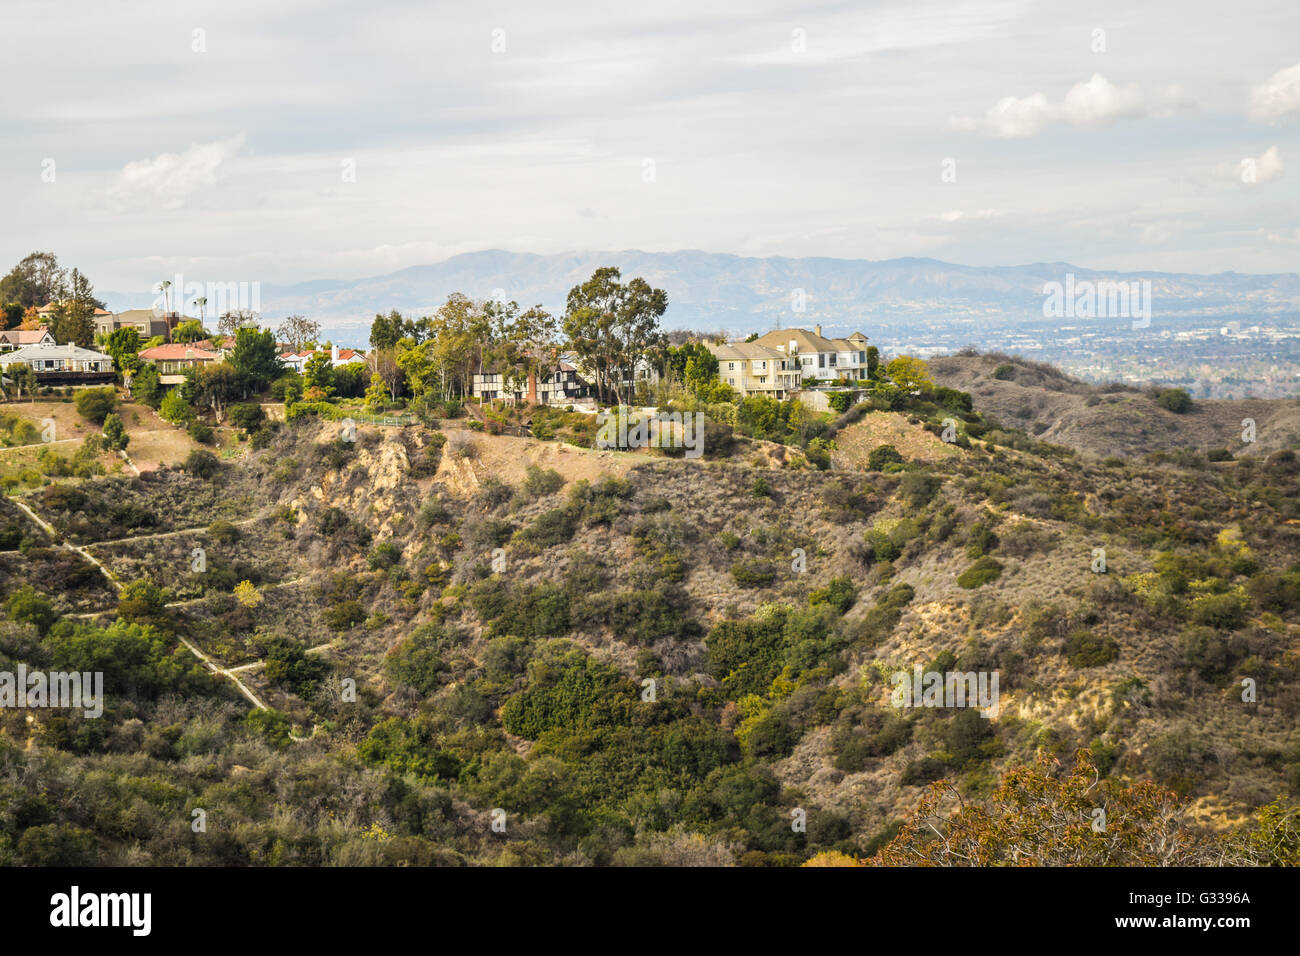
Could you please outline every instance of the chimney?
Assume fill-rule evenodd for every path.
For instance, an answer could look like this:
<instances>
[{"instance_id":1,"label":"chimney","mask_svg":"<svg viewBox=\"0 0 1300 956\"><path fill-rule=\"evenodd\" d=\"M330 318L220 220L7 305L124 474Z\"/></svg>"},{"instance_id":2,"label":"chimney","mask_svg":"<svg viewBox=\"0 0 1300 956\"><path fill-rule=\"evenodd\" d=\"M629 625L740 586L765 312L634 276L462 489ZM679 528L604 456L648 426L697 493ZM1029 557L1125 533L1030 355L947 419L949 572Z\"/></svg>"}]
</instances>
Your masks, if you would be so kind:
<instances>
[{"instance_id":1,"label":"chimney","mask_svg":"<svg viewBox=\"0 0 1300 956\"><path fill-rule=\"evenodd\" d=\"M194 354L192 348L187 348L185 352L185 357L187 360L193 358Z\"/></svg>"},{"instance_id":2,"label":"chimney","mask_svg":"<svg viewBox=\"0 0 1300 956\"><path fill-rule=\"evenodd\" d=\"M822 328L820 324L814 325L815 333L820 338L822 334Z\"/></svg>"},{"instance_id":3,"label":"chimney","mask_svg":"<svg viewBox=\"0 0 1300 956\"><path fill-rule=\"evenodd\" d=\"M337 364L339 360L339 349L337 345L331 345L331 362Z\"/></svg>"},{"instance_id":4,"label":"chimney","mask_svg":"<svg viewBox=\"0 0 1300 956\"><path fill-rule=\"evenodd\" d=\"M537 379L535 371L531 370L528 372L527 387L527 399L530 405L538 405L537 383Z\"/></svg>"}]
</instances>

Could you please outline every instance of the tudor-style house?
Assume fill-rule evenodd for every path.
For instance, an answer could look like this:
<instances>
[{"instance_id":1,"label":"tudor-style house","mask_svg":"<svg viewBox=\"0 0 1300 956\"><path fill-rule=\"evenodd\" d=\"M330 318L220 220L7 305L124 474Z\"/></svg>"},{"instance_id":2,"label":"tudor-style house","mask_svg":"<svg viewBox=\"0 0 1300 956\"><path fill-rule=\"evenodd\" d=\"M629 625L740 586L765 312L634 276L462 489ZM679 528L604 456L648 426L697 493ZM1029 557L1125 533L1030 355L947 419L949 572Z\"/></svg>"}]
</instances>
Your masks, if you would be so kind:
<instances>
[{"instance_id":1,"label":"tudor-style house","mask_svg":"<svg viewBox=\"0 0 1300 956\"><path fill-rule=\"evenodd\" d=\"M487 369L472 376L471 387L473 396L480 402L502 399L518 404L543 405L566 405L591 396L594 390L578 371L575 357L570 353L563 353L555 357L544 360L537 373L524 373L502 367Z\"/></svg>"}]
</instances>

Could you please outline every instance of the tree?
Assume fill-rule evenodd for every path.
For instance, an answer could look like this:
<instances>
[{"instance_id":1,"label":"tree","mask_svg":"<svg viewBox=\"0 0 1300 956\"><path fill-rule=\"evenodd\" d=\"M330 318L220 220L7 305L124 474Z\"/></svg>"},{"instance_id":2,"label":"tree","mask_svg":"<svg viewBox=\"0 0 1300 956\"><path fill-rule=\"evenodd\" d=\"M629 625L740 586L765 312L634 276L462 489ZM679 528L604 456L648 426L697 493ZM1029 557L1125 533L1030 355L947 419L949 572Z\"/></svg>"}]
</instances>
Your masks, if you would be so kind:
<instances>
[{"instance_id":1,"label":"tree","mask_svg":"<svg viewBox=\"0 0 1300 956\"><path fill-rule=\"evenodd\" d=\"M108 415L116 405L116 390L110 387L81 389L78 393L75 402L78 413L88 420L98 425L102 425Z\"/></svg>"},{"instance_id":2,"label":"tree","mask_svg":"<svg viewBox=\"0 0 1300 956\"><path fill-rule=\"evenodd\" d=\"M124 451L129 442L129 437L126 433L121 417L115 413L110 413L104 418L103 433L108 443L109 448L115 451Z\"/></svg>"},{"instance_id":3,"label":"tree","mask_svg":"<svg viewBox=\"0 0 1300 956\"><path fill-rule=\"evenodd\" d=\"M373 350L367 360L368 364L372 369L373 373L381 379L389 392L391 400L395 402L401 390L404 379L404 374L397 360L398 354L396 347Z\"/></svg>"},{"instance_id":4,"label":"tree","mask_svg":"<svg viewBox=\"0 0 1300 956\"><path fill-rule=\"evenodd\" d=\"M248 328L257 328L260 321L260 314L253 310L245 309L229 310L218 318L218 332L223 336L235 336L238 330Z\"/></svg>"},{"instance_id":5,"label":"tree","mask_svg":"<svg viewBox=\"0 0 1300 956\"><path fill-rule=\"evenodd\" d=\"M299 351L308 345L316 343L320 334L320 324L301 315L291 315L286 317L276 330L276 336L282 342L288 343L294 351Z\"/></svg>"},{"instance_id":6,"label":"tree","mask_svg":"<svg viewBox=\"0 0 1300 956\"><path fill-rule=\"evenodd\" d=\"M1189 410L1193 403L1190 395L1185 389L1177 388L1172 388L1158 392L1156 399L1158 404L1162 407L1177 414L1183 413Z\"/></svg>"},{"instance_id":7,"label":"tree","mask_svg":"<svg viewBox=\"0 0 1300 956\"><path fill-rule=\"evenodd\" d=\"M395 308L387 316L377 313L370 329L369 343L374 350L387 350L394 349L400 339L406 336L405 327L406 323L401 314Z\"/></svg>"},{"instance_id":8,"label":"tree","mask_svg":"<svg viewBox=\"0 0 1300 956\"><path fill-rule=\"evenodd\" d=\"M14 363L7 369L6 373L14 385L18 398L22 397L24 393L31 394L38 385L36 372L27 365L19 363Z\"/></svg>"},{"instance_id":9,"label":"tree","mask_svg":"<svg viewBox=\"0 0 1300 956\"><path fill-rule=\"evenodd\" d=\"M331 360L330 353L322 350L315 352L310 356L305 364L303 373L304 387L309 390L315 388L328 395L334 391L334 367Z\"/></svg>"},{"instance_id":10,"label":"tree","mask_svg":"<svg viewBox=\"0 0 1300 956\"><path fill-rule=\"evenodd\" d=\"M1087 750L1080 750L1069 773L1058 773L1059 762L1042 753L1034 765L1013 768L1005 774L986 805L964 801L947 781L936 781L900 828L898 834L869 861L874 866L975 866L1004 865L1132 866L1217 865L1239 861L1224 858L1231 851L1226 843L1199 828L1186 805L1175 793L1146 780L1129 786L1100 777ZM950 813L941 812L942 803L953 798L960 804Z\"/></svg>"},{"instance_id":11,"label":"tree","mask_svg":"<svg viewBox=\"0 0 1300 956\"><path fill-rule=\"evenodd\" d=\"M235 330L235 347L227 361L256 388L262 388L279 375L282 369L274 336L270 330L245 327Z\"/></svg>"},{"instance_id":12,"label":"tree","mask_svg":"<svg viewBox=\"0 0 1300 956\"><path fill-rule=\"evenodd\" d=\"M36 591L31 585L25 585L12 593L6 601L5 608L8 617L15 622L32 624L43 637L59 616L46 595Z\"/></svg>"},{"instance_id":13,"label":"tree","mask_svg":"<svg viewBox=\"0 0 1300 956\"><path fill-rule=\"evenodd\" d=\"M162 624L165 616L165 599L160 588L145 577L128 583L124 585L119 596L118 615L120 620L128 623L151 624Z\"/></svg>"},{"instance_id":14,"label":"tree","mask_svg":"<svg viewBox=\"0 0 1300 956\"><path fill-rule=\"evenodd\" d=\"M620 271L614 267L602 267L586 282L570 289L563 326L571 346L592 373L598 394L603 399L611 393L622 404L629 394L639 364L656 356L664 348L666 341L657 324L667 307L667 294L662 290L653 288L640 277L625 285L620 282Z\"/></svg>"},{"instance_id":15,"label":"tree","mask_svg":"<svg viewBox=\"0 0 1300 956\"><path fill-rule=\"evenodd\" d=\"M50 323L50 334L61 344L72 342L84 348L93 346L95 334L94 311L97 306L90 283L78 270L72 269L68 297L58 303Z\"/></svg>"},{"instance_id":16,"label":"tree","mask_svg":"<svg viewBox=\"0 0 1300 956\"><path fill-rule=\"evenodd\" d=\"M179 388L173 388L164 395L159 407L159 414L166 420L175 424L183 424L193 418L194 410Z\"/></svg>"},{"instance_id":17,"label":"tree","mask_svg":"<svg viewBox=\"0 0 1300 956\"><path fill-rule=\"evenodd\" d=\"M144 363L132 376L130 382L130 394L152 408L157 409L162 398L162 387L157 367L152 363Z\"/></svg>"},{"instance_id":18,"label":"tree","mask_svg":"<svg viewBox=\"0 0 1300 956\"><path fill-rule=\"evenodd\" d=\"M13 269L0 280L0 301L7 303L17 303L26 308L38 308L50 303L62 300L68 293L67 271L59 265L57 258L52 252L33 252L20 261Z\"/></svg>"},{"instance_id":19,"label":"tree","mask_svg":"<svg viewBox=\"0 0 1300 956\"><path fill-rule=\"evenodd\" d=\"M263 598L251 581L243 580L235 586L233 593L237 601L243 606L250 609L258 606L263 602Z\"/></svg>"},{"instance_id":20,"label":"tree","mask_svg":"<svg viewBox=\"0 0 1300 956\"><path fill-rule=\"evenodd\" d=\"M370 380L370 384L365 393L365 407L374 410L382 410L386 404L386 394L387 390L383 378L377 373L372 373Z\"/></svg>"},{"instance_id":21,"label":"tree","mask_svg":"<svg viewBox=\"0 0 1300 956\"><path fill-rule=\"evenodd\" d=\"M908 392L933 388L933 383L929 375L928 367L924 361L913 356L901 355L890 361L886 366L886 373L893 382L900 388Z\"/></svg>"},{"instance_id":22,"label":"tree","mask_svg":"<svg viewBox=\"0 0 1300 956\"><path fill-rule=\"evenodd\" d=\"M192 343L207 339L208 334L201 321L191 319L178 324L172 331L172 341L179 343Z\"/></svg>"},{"instance_id":23,"label":"tree","mask_svg":"<svg viewBox=\"0 0 1300 956\"><path fill-rule=\"evenodd\" d=\"M141 351L141 342L138 330L132 327L123 327L115 330L106 337L103 346L104 351L113 358L115 368L120 372L132 372L142 364L137 354Z\"/></svg>"},{"instance_id":24,"label":"tree","mask_svg":"<svg viewBox=\"0 0 1300 956\"><path fill-rule=\"evenodd\" d=\"M223 420L225 407L232 401L243 396L244 385L238 372L228 362L212 362L201 367L195 379L196 397L198 402L211 408L218 422Z\"/></svg>"},{"instance_id":25,"label":"tree","mask_svg":"<svg viewBox=\"0 0 1300 956\"><path fill-rule=\"evenodd\" d=\"M7 330L19 327L23 319L25 308L21 303L15 302L11 302L3 305L3 328Z\"/></svg>"}]
</instances>

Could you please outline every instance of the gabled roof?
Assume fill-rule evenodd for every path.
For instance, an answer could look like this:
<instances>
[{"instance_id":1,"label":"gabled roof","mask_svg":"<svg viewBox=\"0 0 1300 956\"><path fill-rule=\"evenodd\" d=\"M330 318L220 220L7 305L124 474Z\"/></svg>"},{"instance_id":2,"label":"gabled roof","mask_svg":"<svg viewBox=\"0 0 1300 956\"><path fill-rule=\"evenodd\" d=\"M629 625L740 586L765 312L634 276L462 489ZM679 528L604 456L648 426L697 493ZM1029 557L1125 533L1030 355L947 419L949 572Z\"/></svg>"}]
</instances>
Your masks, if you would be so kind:
<instances>
[{"instance_id":1,"label":"gabled roof","mask_svg":"<svg viewBox=\"0 0 1300 956\"><path fill-rule=\"evenodd\" d=\"M0 339L19 346L37 344L51 335L46 327L41 327L37 329L13 329L0 331Z\"/></svg>"},{"instance_id":2,"label":"gabled roof","mask_svg":"<svg viewBox=\"0 0 1300 956\"><path fill-rule=\"evenodd\" d=\"M801 328L790 328L771 331L759 337L755 342L774 348L787 349L790 341L795 341L799 352L823 352L858 351L864 348L868 338L857 331L846 339L828 339L812 331Z\"/></svg>"},{"instance_id":3,"label":"gabled roof","mask_svg":"<svg viewBox=\"0 0 1300 956\"><path fill-rule=\"evenodd\" d=\"M171 360L187 360L210 361L220 360L222 356L218 353L189 344L181 343L171 343L145 349L138 353L139 357L148 361Z\"/></svg>"},{"instance_id":4,"label":"gabled roof","mask_svg":"<svg viewBox=\"0 0 1300 956\"><path fill-rule=\"evenodd\" d=\"M739 342L720 344L709 343L706 346L715 357L721 361L745 361L760 360L783 361L788 357L783 353L756 340L755 342Z\"/></svg>"}]
</instances>

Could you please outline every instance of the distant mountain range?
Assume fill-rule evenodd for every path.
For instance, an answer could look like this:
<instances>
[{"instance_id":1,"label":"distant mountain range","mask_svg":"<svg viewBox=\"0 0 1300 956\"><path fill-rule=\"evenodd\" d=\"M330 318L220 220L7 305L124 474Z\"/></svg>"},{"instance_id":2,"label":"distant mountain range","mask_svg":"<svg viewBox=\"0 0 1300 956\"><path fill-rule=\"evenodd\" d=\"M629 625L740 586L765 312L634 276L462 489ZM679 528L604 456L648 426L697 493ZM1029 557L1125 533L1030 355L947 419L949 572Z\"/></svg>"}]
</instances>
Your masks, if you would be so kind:
<instances>
[{"instance_id":1,"label":"distant mountain range","mask_svg":"<svg viewBox=\"0 0 1300 956\"><path fill-rule=\"evenodd\" d=\"M876 261L826 258L748 257L691 250L663 253L632 251L543 255L490 250L458 255L441 262L362 279L308 281L290 285L263 285L260 290L261 313L271 322L294 312L314 317L343 344L364 344L369 323L378 310L422 314L433 310L456 290L481 299L499 293L525 307L539 303L556 313L562 312L568 290L601 266L616 265L626 279L638 276L667 291L670 304L664 327L745 333L787 325L822 324L827 332L870 326L879 332L942 323L1015 325L1043 322L1044 285L1074 276L1074 281L1150 281L1155 324L1198 320L1300 321L1300 274L1208 274L1102 272L1061 263L990 267L963 266L926 258L904 258ZM149 306L148 297L106 293L103 298L115 309Z\"/></svg>"}]
</instances>

